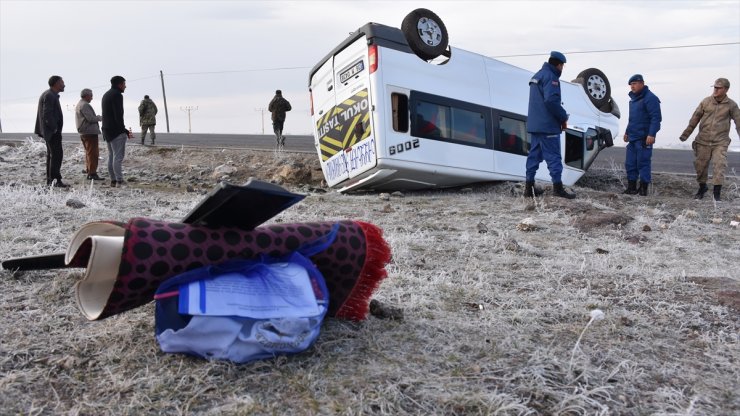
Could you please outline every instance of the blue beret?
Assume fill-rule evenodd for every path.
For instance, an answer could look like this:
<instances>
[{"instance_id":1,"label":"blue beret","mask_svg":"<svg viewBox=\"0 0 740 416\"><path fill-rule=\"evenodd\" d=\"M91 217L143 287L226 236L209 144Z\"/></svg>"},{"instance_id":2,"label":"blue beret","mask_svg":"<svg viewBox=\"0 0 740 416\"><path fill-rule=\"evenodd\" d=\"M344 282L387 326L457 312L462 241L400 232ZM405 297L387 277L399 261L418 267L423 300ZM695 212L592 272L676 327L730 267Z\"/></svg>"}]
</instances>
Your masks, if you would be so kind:
<instances>
[{"instance_id":1,"label":"blue beret","mask_svg":"<svg viewBox=\"0 0 740 416\"><path fill-rule=\"evenodd\" d=\"M633 82L644 82L643 76L640 74L635 74L629 78L628 85L632 83Z\"/></svg>"},{"instance_id":2,"label":"blue beret","mask_svg":"<svg viewBox=\"0 0 740 416\"><path fill-rule=\"evenodd\" d=\"M565 56L561 52L555 51L551 51L550 56L550 58L554 58L560 61L560 62L565 63L567 62Z\"/></svg>"}]
</instances>

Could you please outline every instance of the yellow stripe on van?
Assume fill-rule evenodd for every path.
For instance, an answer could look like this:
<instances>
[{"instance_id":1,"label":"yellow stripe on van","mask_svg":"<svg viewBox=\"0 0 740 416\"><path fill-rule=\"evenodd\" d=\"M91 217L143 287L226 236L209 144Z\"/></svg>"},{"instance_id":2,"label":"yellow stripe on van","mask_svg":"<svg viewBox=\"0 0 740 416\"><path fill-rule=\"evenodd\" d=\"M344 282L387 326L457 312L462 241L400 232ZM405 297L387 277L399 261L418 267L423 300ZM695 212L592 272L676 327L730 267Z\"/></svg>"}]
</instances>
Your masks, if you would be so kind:
<instances>
[{"instance_id":1,"label":"yellow stripe on van","mask_svg":"<svg viewBox=\"0 0 740 416\"><path fill-rule=\"evenodd\" d=\"M317 121L316 127L322 162L327 160L336 154L347 149L371 135L369 104L368 99L368 90L366 89L357 93L335 106Z\"/></svg>"}]
</instances>

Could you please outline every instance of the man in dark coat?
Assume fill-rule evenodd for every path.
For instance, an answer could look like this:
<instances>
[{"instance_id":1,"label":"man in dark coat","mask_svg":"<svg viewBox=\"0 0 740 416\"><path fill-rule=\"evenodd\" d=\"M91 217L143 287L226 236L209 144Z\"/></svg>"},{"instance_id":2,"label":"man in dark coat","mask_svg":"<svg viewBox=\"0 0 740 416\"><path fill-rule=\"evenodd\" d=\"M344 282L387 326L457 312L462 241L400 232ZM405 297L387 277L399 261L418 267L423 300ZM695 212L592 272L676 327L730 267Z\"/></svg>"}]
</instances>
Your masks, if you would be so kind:
<instances>
[{"instance_id":1,"label":"man in dark coat","mask_svg":"<svg viewBox=\"0 0 740 416\"><path fill-rule=\"evenodd\" d=\"M562 132L567 126L568 115L562 106L561 101L560 77L566 61L565 55L557 51L552 51L547 62L543 63L542 68L529 80L530 92L528 107L527 132L531 134L531 144L526 163L526 179L524 196L530 198L535 196L535 176L541 161L546 161L553 185L554 195L572 200L576 195L569 193L563 187L561 176L563 168L560 147L560 139Z\"/></svg>"},{"instance_id":2,"label":"man in dark coat","mask_svg":"<svg viewBox=\"0 0 740 416\"><path fill-rule=\"evenodd\" d=\"M659 98L645 84L642 74L635 74L627 81L630 88L629 118L624 137L624 142L628 143L626 147L625 168L627 174L628 184L625 194L638 194L643 197L648 195L648 187L651 181L651 160L653 147L657 133L660 129L662 118ZM640 179L639 190L637 185L638 179Z\"/></svg>"},{"instance_id":3,"label":"man in dark coat","mask_svg":"<svg viewBox=\"0 0 740 416\"><path fill-rule=\"evenodd\" d=\"M132 137L131 132L126 129L124 121L123 94L126 88L126 80L121 76L115 76L111 78L111 89L106 92L102 98L102 128L103 138L107 145L108 151L108 170L111 180L110 187L120 187L124 185L122 170L122 164L125 154L126 140Z\"/></svg>"},{"instance_id":4,"label":"man in dark coat","mask_svg":"<svg viewBox=\"0 0 740 416\"><path fill-rule=\"evenodd\" d=\"M46 147L47 151L46 156L46 184L61 188L70 187L62 182L61 171L61 167L63 156L62 138L63 116L59 100L59 93L64 91L65 85L62 77L55 75L50 77L48 81L49 89L43 92L39 98L36 123L34 132L45 140Z\"/></svg>"},{"instance_id":5,"label":"man in dark coat","mask_svg":"<svg viewBox=\"0 0 740 416\"><path fill-rule=\"evenodd\" d=\"M291 110L292 108L289 102L284 97L283 99L281 90L276 90L275 96L268 105L268 111L271 111L274 132L276 136L277 149L282 149L284 145L284 137L282 133L286 116L286 112Z\"/></svg>"}]
</instances>

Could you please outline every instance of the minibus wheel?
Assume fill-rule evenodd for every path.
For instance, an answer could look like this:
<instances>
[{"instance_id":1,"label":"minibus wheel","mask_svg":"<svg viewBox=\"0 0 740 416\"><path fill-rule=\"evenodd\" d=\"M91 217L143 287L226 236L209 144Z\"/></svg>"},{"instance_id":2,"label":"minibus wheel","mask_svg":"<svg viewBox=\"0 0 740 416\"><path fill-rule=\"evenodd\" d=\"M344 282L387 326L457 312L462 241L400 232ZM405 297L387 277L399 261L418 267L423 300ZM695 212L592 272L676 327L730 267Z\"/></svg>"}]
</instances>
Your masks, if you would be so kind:
<instances>
[{"instance_id":1,"label":"minibus wheel","mask_svg":"<svg viewBox=\"0 0 740 416\"><path fill-rule=\"evenodd\" d=\"M409 13L404 19L402 23L401 29L412 51L423 60L431 60L446 52L449 40L447 30L441 19L434 13L428 9L419 8Z\"/></svg>"},{"instance_id":2,"label":"minibus wheel","mask_svg":"<svg viewBox=\"0 0 740 416\"><path fill-rule=\"evenodd\" d=\"M603 72L595 68L590 68L581 72L573 82L581 84L593 105L600 109L610 102L611 95L611 90L609 81Z\"/></svg>"}]
</instances>

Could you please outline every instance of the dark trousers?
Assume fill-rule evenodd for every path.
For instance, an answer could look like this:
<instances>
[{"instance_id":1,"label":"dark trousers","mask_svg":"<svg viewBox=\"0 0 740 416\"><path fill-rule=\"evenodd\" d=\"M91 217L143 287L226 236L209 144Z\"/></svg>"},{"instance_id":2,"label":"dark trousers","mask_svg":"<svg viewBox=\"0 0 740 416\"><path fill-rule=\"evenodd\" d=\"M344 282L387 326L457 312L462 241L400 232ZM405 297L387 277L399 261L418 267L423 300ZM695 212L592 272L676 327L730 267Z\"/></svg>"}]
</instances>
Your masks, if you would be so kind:
<instances>
[{"instance_id":1,"label":"dark trousers","mask_svg":"<svg viewBox=\"0 0 740 416\"><path fill-rule=\"evenodd\" d=\"M625 165L628 181L635 181L639 180L644 183L651 183L651 161L653 145L647 146L645 139L640 140L631 140L626 147Z\"/></svg>"},{"instance_id":2,"label":"dark trousers","mask_svg":"<svg viewBox=\"0 0 740 416\"><path fill-rule=\"evenodd\" d=\"M54 133L45 133L44 138L47 150L46 155L46 178L47 184L51 184L53 180L61 181L62 178L61 173L61 168L63 156L62 138L61 131Z\"/></svg>"}]
</instances>

